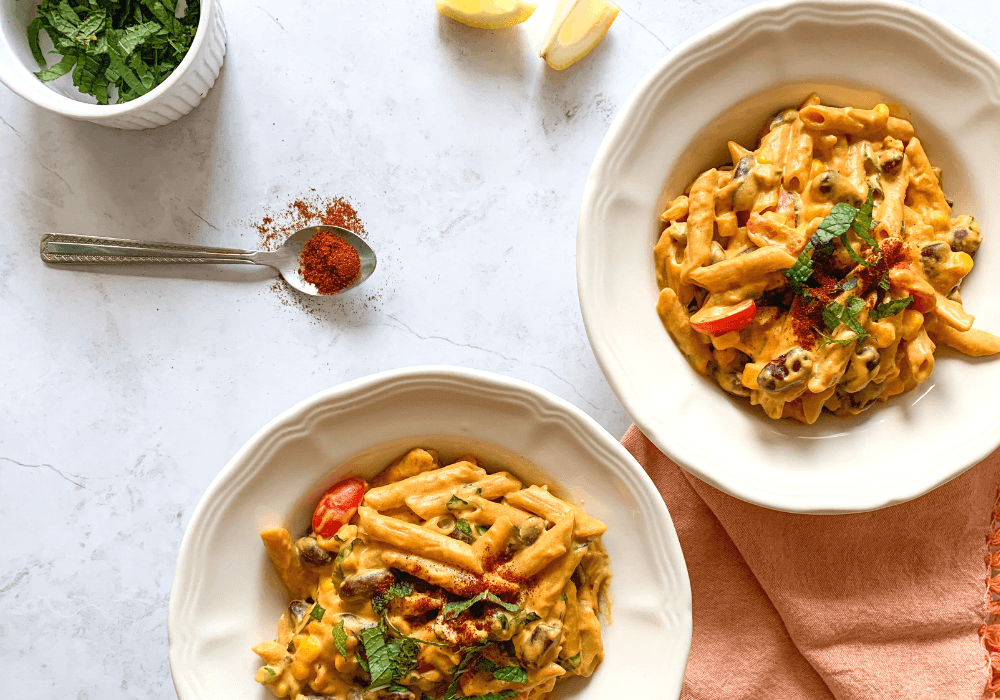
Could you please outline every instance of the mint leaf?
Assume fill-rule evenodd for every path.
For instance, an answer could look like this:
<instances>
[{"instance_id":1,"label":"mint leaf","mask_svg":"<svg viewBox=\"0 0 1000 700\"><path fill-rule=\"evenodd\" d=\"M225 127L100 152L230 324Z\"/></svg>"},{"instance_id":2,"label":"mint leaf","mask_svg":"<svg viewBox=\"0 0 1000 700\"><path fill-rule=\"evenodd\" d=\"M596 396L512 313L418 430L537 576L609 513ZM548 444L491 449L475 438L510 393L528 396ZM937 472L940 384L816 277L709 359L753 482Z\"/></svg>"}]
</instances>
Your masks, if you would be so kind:
<instances>
[{"instance_id":1,"label":"mint leaf","mask_svg":"<svg viewBox=\"0 0 1000 700\"><path fill-rule=\"evenodd\" d=\"M490 693L482 695L469 697L465 700L508 700L517 697L518 693L510 689L501 691L498 693Z\"/></svg>"},{"instance_id":2,"label":"mint leaf","mask_svg":"<svg viewBox=\"0 0 1000 700\"><path fill-rule=\"evenodd\" d=\"M810 256L812 249L811 245L807 245L791 268L784 271L784 274L789 281L789 284L794 293L800 296L805 296L808 292L805 283L812 277L812 260Z\"/></svg>"},{"instance_id":3,"label":"mint leaf","mask_svg":"<svg viewBox=\"0 0 1000 700\"><path fill-rule=\"evenodd\" d=\"M851 227L857 236L866 243L878 251L879 247L877 242L872 235L871 231L875 223L872 218L872 214L874 203L874 189L870 188L866 200L852 222Z\"/></svg>"},{"instance_id":4,"label":"mint leaf","mask_svg":"<svg viewBox=\"0 0 1000 700\"><path fill-rule=\"evenodd\" d=\"M39 16L34 19L27 27L27 35L29 47L32 55L38 64L40 68L44 69L46 65L45 59L40 47L39 38L40 31L43 27L44 23L43 17Z\"/></svg>"},{"instance_id":5,"label":"mint leaf","mask_svg":"<svg viewBox=\"0 0 1000 700\"><path fill-rule=\"evenodd\" d=\"M501 666L490 660L485 658L480 658L476 665L475 670L490 673L498 680L506 682L521 683L528 683L528 675L525 669L519 666L514 665L508 666Z\"/></svg>"},{"instance_id":6,"label":"mint leaf","mask_svg":"<svg viewBox=\"0 0 1000 700\"><path fill-rule=\"evenodd\" d=\"M200 0L188 0L186 12L179 18L175 16L175 0L130 0L123 2L108 0L42 0L38 3L38 16L26 28L28 45L41 70L36 75L45 83L73 71L73 83L82 93L93 95L100 104L108 104L110 86L114 85L118 104L145 94L161 83L182 61L194 38L200 17ZM61 60L48 69L39 44L42 29L46 32Z\"/></svg>"},{"instance_id":7,"label":"mint leaf","mask_svg":"<svg viewBox=\"0 0 1000 700\"><path fill-rule=\"evenodd\" d=\"M342 657L347 657L347 633L345 627L344 620L341 620L337 625L332 628L331 633L335 647Z\"/></svg>"},{"instance_id":8,"label":"mint leaf","mask_svg":"<svg viewBox=\"0 0 1000 700\"><path fill-rule=\"evenodd\" d=\"M321 621L325 613L325 608L316 603L312 609L310 613L310 618L317 621Z\"/></svg>"},{"instance_id":9,"label":"mint leaf","mask_svg":"<svg viewBox=\"0 0 1000 700\"><path fill-rule=\"evenodd\" d=\"M76 37L81 41L89 41L95 39L97 33L103 28L107 18L107 13L104 8L100 8L92 11L78 28Z\"/></svg>"},{"instance_id":10,"label":"mint leaf","mask_svg":"<svg viewBox=\"0 0 1000 700\"><path fill-rule=\"evenodd\" d=\"M859 313L865 308L866 304L860 297L852 296L848 298L846 306L835 301L831 302L824 308L822 318L827 331L831 333L842 323L855 333L855 338L846 339L848 343L854 340L859 341L869 337L857 318ZM846 345L842 340L835 340L831 338L826 338L831 342Z\"/></svg>"},{"instance_id":11,"label":"mint leaf","mask_svg":"<svg viewBox=\"0 0 1000 700\"><path fill-rule=\"evenodd\" d=\"M906 297L882 303L876 306L869 314L870 321L874 321L893 316L901 312L911 304L914 300L913 294Z\"/></svg>"},{"instance_id":12,"label":"mint leaf","mask_svg":"<svg viewBox=\"0 0 1000 700\"><path fill-rule=\"evenodd\" d=\"M468 600L451 602L445 604L442 609L442 615L444 619L453 619L466 610L467 610L477 603L485 600L500 606L509 612L515 613L520 609L518 605L507 603L500 599L491 592L487 590Z\"/></svg>"},{"instance_id":13,"label":"mint leaf","mask_svg":"<svg viewBox=\"0 0 1000 700\"><path fill-rule=\"evenodd\" d=\"M381 624L375 627L362 630L361 639L365 649L371 678L369 689L374 690L387 686L393 681L401 679L417 666L418 645L413 640L406 638L398 640L386 641L384 628Z\"/></svg>"},{"instance_id":14,"label":"mint leaf","mask_svg":"<svg viewBox=\"0 0 1000 700\"><path fill-rule=\"evenodd\" d=\"M408 596L412 594L414 589L411 583L404 581L403 582L395 583L383 592L375 595L372 600L372 606L376 614L381 616L387 609L392 600Z\"/></svg>"},{"instance_id":15,"label":"mint leaf","mask_svg":"<svg viewBox=\"0 0 1000 700\"><path fill-rule=\"evenodd\" d=\"M386 686L391 682L393 674L393 667L381 626L361 630L361 639L365 649L371 678L369 689L374 690Z\"/></svg>"},{"instance_id":16,"label":"mint leaf","mask_svg":"<svg viewBox=\"0 0 1000 700\"><path fill-rule=\"evenodd\" d=\"M460 662L453 672L452 678L447 688L444 696L441 700L455 700L458 686L461 677L473 661L481 655L482 651L488 644L470 650L463 656Z\"/></svg>"},{"instance_id":17,"label":"mint leaf","mask_svg":"<svg viewBox=\"0 0 1000 700\"><path fill-rule=\"evenodd\" d=\"M859 210L843 202L835 205L829 215L822 221L810 242L816 248L823 246L844 235L851 227Z\"/></svg>"},{"instance_id":18,"label":"mint leaf","mask_svg":"<svg viewBox=\"0 0 1000 700\"><path fill-rule=\"evenodd\" d=\"M64 55L60 62L51 67L35 73L41 82L48 82L56 79L70 72L76 65L79 58L77 54Z\"/></svg>"},{"instance_id":19,"label":"mint leaf","mask_svg":"<svg viewBox=\"0 0 1000 700\"><path fill-rule=\"evenodd\" d=\"M454 495L453 495L446 504L447 509L452 512L461 511L469 506L468 502Z\"/></svg>"},{"instance_id":20,"label":"mint leaf","mask_svg":"<svg viewBox=\"0 0 1000 700\"><path fill-rule=\"evenodd\" d=\"M463 540L468 543L470 543L475 540L470 524L464 519L459 518L456 522L456 529L461 535Z\"/></svg>"},{"instance_id":21,"label":"mint leaf","mask_svg":"<svg viewBox=\"0 0 1000 700\"><path fill-rule=\"evenodd\" d=\"M578 653L564 660L558 662L565 670L572 671L580 666L582 659L582 652L578 652Z\"/></svg>"}]
</instances>

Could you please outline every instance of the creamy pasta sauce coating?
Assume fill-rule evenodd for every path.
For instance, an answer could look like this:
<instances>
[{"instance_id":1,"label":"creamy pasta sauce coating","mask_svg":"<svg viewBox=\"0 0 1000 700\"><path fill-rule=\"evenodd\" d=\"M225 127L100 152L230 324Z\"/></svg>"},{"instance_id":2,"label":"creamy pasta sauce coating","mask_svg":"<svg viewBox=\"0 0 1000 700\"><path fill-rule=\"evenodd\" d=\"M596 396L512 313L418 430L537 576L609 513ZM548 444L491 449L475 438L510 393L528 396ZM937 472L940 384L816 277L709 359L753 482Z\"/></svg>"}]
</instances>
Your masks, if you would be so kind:
<instances>
[{"instance_id":1,"label":"creamy pasta sauce coating","mask_svg":"<svg viewBox=\"0 0 1000 700\"><path fill-rule=\"evenodd\" d=\"M1000 353L1000 337L972 327L973 318L962 306L960 284L971 268L983 235L972 216L955 214L941 187L941 172L932 166L910 122L894 117L882 103L871 109L827 107L812 95L800 108L779 112L766 128L754 152L730 141L732 165L704 172L662 212L664 228L653 254L660 293L656 308L666 328L691 365L733 395L746 397L770 416L813 423L824 409L846 417L911 389L929 377L934 365L934 348L942 343L974 357Z\"/></svg>"},{"instance_id":2,"label":"creamy pasta sauce coating","mask_svg":"<svg viewBox=\"0 0 1000 700\"><path fill-rule=\"evenodd\" d=\"M507 472L488 473L471 454L444 466L434 451L417 448L395 460L366 486L339 483L320 501L311 531L297 540L284 528L267 528L260 534L270 557L293 599L279 621L277 639L253 647L263 662L255 677L277 697L294 699L407 700L480 697L543 700L561 679L591 675L603 659L600 617L609 614L607 592L611 571L600 537L606 526L574 504L555 497L546 487L526 486Z\"/></svg>"}]
</instances>

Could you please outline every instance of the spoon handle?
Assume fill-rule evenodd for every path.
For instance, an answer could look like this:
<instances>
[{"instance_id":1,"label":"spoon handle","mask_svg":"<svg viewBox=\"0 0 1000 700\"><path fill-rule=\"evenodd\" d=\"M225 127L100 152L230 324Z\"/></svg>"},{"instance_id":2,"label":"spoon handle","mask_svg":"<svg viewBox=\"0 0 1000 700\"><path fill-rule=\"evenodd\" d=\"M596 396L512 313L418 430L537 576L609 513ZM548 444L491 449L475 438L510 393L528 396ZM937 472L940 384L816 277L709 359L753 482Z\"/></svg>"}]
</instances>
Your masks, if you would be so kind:
<instances>
[{"instance_id":1,"label":"spoon handle","mask_svg":"<svg viewBox=\"0 0 1000 700\"><path fill-rule=\"evenodd\" d=\"M53 264L142 264L175 263L202 264L260 264L252 259L253 252L244 250L192 245L56 233L50 233L42 237L40 249L42 261Z\"/></svg>"}]
</instances>

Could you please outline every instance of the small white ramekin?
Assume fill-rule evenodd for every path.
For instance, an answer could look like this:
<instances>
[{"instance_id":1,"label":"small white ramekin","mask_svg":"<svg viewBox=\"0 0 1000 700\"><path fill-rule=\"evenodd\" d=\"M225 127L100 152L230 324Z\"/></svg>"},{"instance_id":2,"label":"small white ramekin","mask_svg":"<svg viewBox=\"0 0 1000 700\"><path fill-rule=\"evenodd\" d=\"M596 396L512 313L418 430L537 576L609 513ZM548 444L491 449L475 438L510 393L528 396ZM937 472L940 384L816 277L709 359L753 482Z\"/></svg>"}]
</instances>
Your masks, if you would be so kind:
<instances>
[{"instance_id":1,"label":"small white ramekin","mask_svg":"<svg viewBox=\"0 0 1000 700\"><path fill-rule=\"evenodd\" d=\"M40 107L71 118L122 129L146 129L168 124L191 112L203 99L217 79L224 60L227 37L220 5L216 0L202 0L199 25L191 47L179 66L159 85L142 97L119 105L89 104L60 93L40 81L34 74L38 69L28 45L26 30L38 3L22 2L4 2L0 10L0 81L18 95Z\"/></svg>"}]
</instances>

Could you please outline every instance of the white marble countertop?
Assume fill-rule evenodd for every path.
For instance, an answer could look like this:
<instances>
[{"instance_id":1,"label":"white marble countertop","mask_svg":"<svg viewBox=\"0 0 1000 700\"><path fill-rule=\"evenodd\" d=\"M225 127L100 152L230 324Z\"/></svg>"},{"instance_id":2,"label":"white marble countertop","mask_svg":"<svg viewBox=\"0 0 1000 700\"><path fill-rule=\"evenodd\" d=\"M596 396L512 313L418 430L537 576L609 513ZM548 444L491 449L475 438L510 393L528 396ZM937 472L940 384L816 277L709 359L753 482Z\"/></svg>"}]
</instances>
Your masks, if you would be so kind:
<instances>
[{"instance_id":1,"label":"white marble countertop","mask_svg":"<svg viewBox=\"0 0 1000 700\"><path fill-rule=\"evenodd\" d=\"M174 698L167 660L166 610L177 549L187 521L205 487L243 442L274 415L320 389L382 370L420 364L455 364L504 373L539 385L579 406L619 438L630 422L601 375L587 341L577 302L574 253L577 212L588 168L609 123L639 78L685 38L751 2L747 0L622 0L622 13L601 45L585 61L562 73L549 70L536 56L555 2L546 0L525 26L491 33L467 28L437 15L432 0L358 2L261 0L255 3L224 2L230 44L221 77L200 108L177 123L148 132L123 132L53 116L0 89L0 214L7 252L0 261L0 496L0 520L6 533L0 564L0 657L26 698ZM375 277L350 296L304 302L274 291L269 270L206 267L109 273L46 268L37 257L40 234L56 231L255 248L259 237L249 224L309 193L351 198L381 259ZM1000 52L1000 23L991 0L926 0L914 3L936 12L989 47Z\"/></svg>"}]
</instances>

